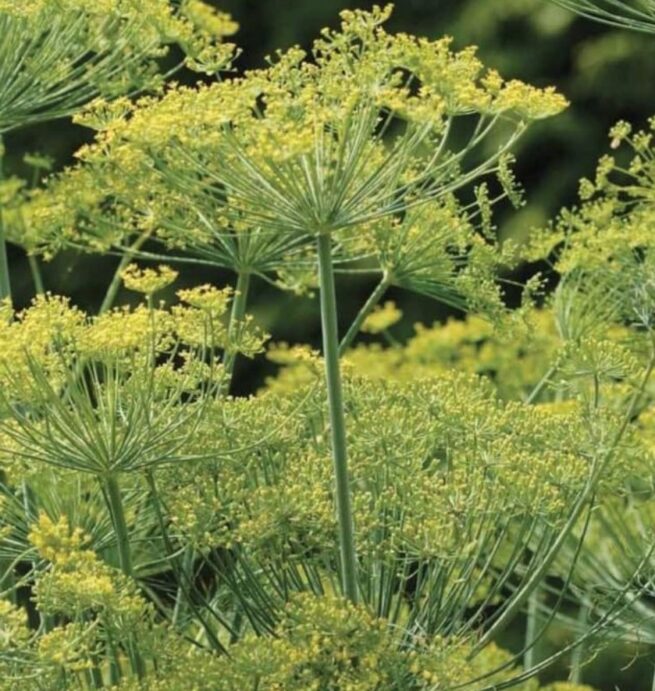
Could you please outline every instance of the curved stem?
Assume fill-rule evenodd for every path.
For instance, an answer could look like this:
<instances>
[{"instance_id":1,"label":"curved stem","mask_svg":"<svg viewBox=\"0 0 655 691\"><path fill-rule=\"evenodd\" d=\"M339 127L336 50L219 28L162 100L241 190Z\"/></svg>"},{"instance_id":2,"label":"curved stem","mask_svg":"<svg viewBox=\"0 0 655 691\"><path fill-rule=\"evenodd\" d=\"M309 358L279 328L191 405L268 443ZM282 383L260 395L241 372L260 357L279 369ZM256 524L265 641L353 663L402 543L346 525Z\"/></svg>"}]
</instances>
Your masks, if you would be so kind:
<instances>
[{"instance_id":1,"label":"curved stem","mask_svg":"<svg viewBox=\"0 0 655 691\"><path fill-rule=\"evenodd\" d=\"M340 356L349 348L359 332L365 320L368 316L378 304L391 284L390 276L385 272L380 281L364 305L359 312L341 341L339 348L339 354Z\"/></svg>"},{"instance_id":2,"label":"curved stem","mask_svg":"<svg viewBox=\"0 0 655 691\"><path fill-rule=\"evenodd\" d=\"M235 339L236 334L245 316L250 284L250 273L247 271L240 271L237 280L228 329L228 346L224 358L224 365L225 375L223 389L228 393L231 386L237 354L237 351L232 347L232 343Z\"/></svg>"},{"instance_id":3,"label":"curved stem","mask_svg":"<svg viewBox=\"0 0 655 691\"><path fill-rule=\"evenodd\" d=\"M339 364L339 349L337 319L337 310L330 234L320 233L317 242L323 346L328 397L333 461L335 479L336 507L338 521L342 584L345 596L355 604L358 600L357 577L357 560L354 541L354 529L347 459L346 433L341 378Z\"/></svg>"}]
</instances>

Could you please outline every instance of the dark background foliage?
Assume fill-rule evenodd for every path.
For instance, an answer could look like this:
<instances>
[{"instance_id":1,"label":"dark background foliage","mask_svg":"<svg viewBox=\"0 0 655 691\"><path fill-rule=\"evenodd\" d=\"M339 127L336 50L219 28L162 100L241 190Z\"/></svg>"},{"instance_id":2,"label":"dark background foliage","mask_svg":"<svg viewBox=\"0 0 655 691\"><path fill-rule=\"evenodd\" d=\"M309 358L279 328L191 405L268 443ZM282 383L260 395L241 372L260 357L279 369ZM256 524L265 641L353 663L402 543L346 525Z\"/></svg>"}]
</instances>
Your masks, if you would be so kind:
<instances>
[{"instance_id":1,"label":"dark background foliage","mask_svg":"<svg viewBox=\"0 0 655 691\"><path fill-rule=\"evenodd\" d=\"M454 36L456 48L477 44L482 62L499 70L504 76L522 79L540 86L554 84L573 102L565 114L535 126L517 151L517 173L527 192L527 205L518 212L505 208L498 212L498 232L505 237L524 238L533 227L545 225L563 206L575 203L579 177L593 174L598 157L608 149L607 130L618 119L628 119L641 126L655 110L655 38L608 28L576 17L543 0L399 0L390 28L435 38L445 34ZM218 8L231 12L242 26L235 40L244 50L237 64L239 70L261 65L266 55L295 44L307 46L323 26L338 24L338 11L344 8L368 8L374 3L364 0L213 0ZM90 137L89 132L66 121L58 121L12 133L6 140L5 172L28 175L21 158L28 152L44 153L55 158L55 170L72 163L75 150ZM318 309L313 301L279 293L264 284L256 286L253 312L277 340L318 342ZM45 265L46 288L72 296L74 302L90 310L97 306L117 260L113 257L90 257L67 253ZM584 681L603 689L649 690L653 666L646 660L631 665L633 651L614 650L591 664ZM447 316L440 306L411 294L391 293L406 314L398 333L409 335L415 322L431 323ZM12 248L10 258L16 306L26 305L34 294L26 261L19 249ZM348 324L372 287L364 281L347 281L340 286L342 325ZM238 379L242 391L254 390L265 374L267 365L262 362L251 365L241 363ZM189 284L203 282L225 283L230 277L198 269L184 268L181 281ZM180 80L192 82L195 76L182 73Z\"/></svg>"}]
</instances>

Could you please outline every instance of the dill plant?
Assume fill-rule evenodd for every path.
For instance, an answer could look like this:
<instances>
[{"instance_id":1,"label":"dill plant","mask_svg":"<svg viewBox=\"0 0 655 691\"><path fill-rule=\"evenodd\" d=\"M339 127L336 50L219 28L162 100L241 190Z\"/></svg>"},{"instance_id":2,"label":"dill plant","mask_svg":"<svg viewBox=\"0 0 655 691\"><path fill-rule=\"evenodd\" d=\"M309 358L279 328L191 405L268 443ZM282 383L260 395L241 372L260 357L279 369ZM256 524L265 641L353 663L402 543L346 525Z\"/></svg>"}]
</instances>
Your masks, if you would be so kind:
<instances>
[{"instance_id":1,"label":"dill plant","mask_svg":"<svg viewBox=\"0 0 655 691\"><path fill-rule=\"evenodd\" d=\"M324 30L308 56L297 47L275 56L265 68L192 88L173 85L153 97L95 99L74 118L98 131L95 142L79 152L80 163L29 192L17 184L2 219L10 240L47 257L66 247L121 255L99 315L84 314L62 298L41 294L22 312L3 301L0 323L0 453L2 460L0 539L0 668L8 688L236 689L539 689L534 674L607 630L634 631L635 601L648 592L649 536L631 526L633 554L596 593L587 583L600 572L593 551L598 539L616 543L620 528L608 537L602 531L628 493L624 483L648 473L648 413L654 356L648 255L639 230L649 217L648 192L633 210L633 185L613 192L608 162L587 196L607 191L610 207L593 200L534 238L527 252L494 239L492 207L501 200L522 204L509 151L532 121L558 114L567 102L552 89L539 90L485 69L470 48L455 53L448 39L433 41L385 31L390 7L343 13L340 31ZM252 279L300 293L320 289L323 356L306 347L276 347L270 357L288 365L261 393L245 399L228 396L236 357L259 354L268 337L247 314ZM393 284L473 313L463 322L420 328L409 343L399 346L389 334L400 313L382 298ZM528 283L520 309L506 309L499 270L523 258L548 258L561 280L554 295L537 308L538 276ZM360 270L379 276L379 283L340 342L336 328L335 276ZM178 274L167 266L142 269L130 262L163 259L231 269L234 288L203 286L177 291L177 301L159 299ZM588 623L571 625L575 639L544 660L530 655L567 598L583 602ZM495 641L535 601L543 593L545 624L531 626L521 651L504 652ZM198 2L182 2L178 12L213 47L231 24ZM121 284L144 297L136 307L112 307ZM353 345L361 330L388 336L391 346ZM630 134L621 124L614 141Z\"/></svg>"},{"instance_id":2,"label":"dill plant","mask_svg":"<svg viewBox=\"0 0 655 691\"><path fill-rule=\"evenodd\" d=\"M136 207L151 227L152 190L145 187L146 201L134 197L129 170L142 170L144 160L183 195L202 177L227 223L236 218L235 234L238 239L243 225L260 228L259 233L289 237L288 243L314 244L320 290L324 354L331 414L332 443L344 589L351 601L357 602L356 564L339 359L333 249L334 242L355 243L359 227L379 223L430 202L438 204L454 191L487 174L497 172L507 181L507 151L531 121L555 114L565 106L565 100L551 89L541 91L516 81L505 82L495 71L485 71L471 50L453 53L447 39L435 42L388 34L382 26L392 11L390 6L370 12L344 12L341 32L326 31L314 45L312 62L297 47L280 56L267 68L199 90L176 90L159 102L142 104L129 118L114 119L96 146L82 156L92 166L105 167L106 148L114 152L113 170L127 179L129 209ZM233 255L226 258L239 267L234 316L239 319L251 269ZM388 282L408 280L409 273L397 257L395 265L386 259L381 293ZM490 156L475 159L483 141L497 131L505 133L502 146ZM470 126L463 147L451 144L451 132L462 119ZM217 255L224 262L224 242L219 242ZM471 233L462 241L462 252L469 245ZM201 148L191 145L191 136L202 142ZM450 258L444 253L447 274Z\"/></svg>"}]
</instances>

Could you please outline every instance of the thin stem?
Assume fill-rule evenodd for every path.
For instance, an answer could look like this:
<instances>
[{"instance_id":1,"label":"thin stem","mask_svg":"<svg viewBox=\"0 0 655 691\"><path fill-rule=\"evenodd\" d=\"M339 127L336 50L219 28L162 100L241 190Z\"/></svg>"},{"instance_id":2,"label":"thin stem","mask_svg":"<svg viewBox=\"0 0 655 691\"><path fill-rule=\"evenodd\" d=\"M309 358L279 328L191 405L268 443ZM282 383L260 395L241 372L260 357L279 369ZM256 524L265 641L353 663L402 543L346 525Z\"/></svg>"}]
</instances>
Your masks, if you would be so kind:
<instances>
[{"instance_id":1,"label":"thin stem","mask_svg":"<svg viewBox=\"0 0 655 691\"><path fill-rule=\"evenodd\" d=\"M11 288L7 250L2 209L0 209L0 301L7 299L11 300ZM3 159L5 151L1 134L0 136L0 180L3 176Z\"/></svg>"},{"instance_id":2,"label":"thin stem","mask_svg":"<svg viewBox=\"0 0 655 691\"><path fill-rule=\"evenodd\" d=\"M11 299L11 288L9 272L9 266L4 228L2 218L0 212L0 300Z\"/></svg>"},{"instance_id":3,"label":"thin stem","mask_svg":"<svg viewBox=\"0 0 655 691\"><path fill-rule=\"evenodd\" d=\"M225 354L224 365L225 374L224 385L224 389L229 392L233 377L237 351L232 346L241 323L243 322L245 315L248 298L250 283L250 273L247 271L240 271L238 276L228 329L228 346Z\"/></svg>"},{"instance_id":4,"label":"thin stem","mask_svg":"<svg viewBox=\"0 0 655 691\"><path fill-rule=\"evenodd\" d=\"M364 305L359 312L341 341L339 348L339 356L343 355L345 351L349 348L359 332L365 320L368 316L378 304L391 284L390 276L385 272L380 281Z\"/></svg>"},{"instance_id":5,"label":"thin stem","mask_svg":"<svg viewBox=\"0 0 655 691\"><path fill-rule=\"evenodd\" d=\"M130 247L125 250L115 271L99 310L100 315L111 309L120 288L122 278L122 274L124 270L132 260L136 253L149 237L149 233L145 233L136 240Z\"/></svg>"},{"instance_id":6,"label":"thin stem","mask_svg":"<svg viewBox=\"0 0 655 691\"><path fill-rule=\"evenodd\" d=\"M526 671L530 670L533 667L536 660L536 643L535 638L537 630L538 620L539 588L536 588L530 596L528 603L526 631L525 638L525 650L523 666Z\"/></svg>"},{"instance_id":7,"label":"thin stem","mask_svg":"<svg viewBox=\"0 0 655 691\"><path fill-rule=\"evenodd\" d=\"M122 257L114 273L111 281L106 292L102 303L99 310L99 314L102 314L111 309L120 288L122 277L122 273L133 257L133 253L127 252Z\"/></svg>"},{"instance_id":8,"label":"thin stem","mask_svg":"<svg viewBox=\"0 0 655 691\"><path fill-rule=\"evenodd\" d=\"M557 371L559 364L555 364L548 369L548 370L532 391L526 400L526 404L532 404L536 400L548 383L553 374Z\"/></svg>"},{"instance_id":9,"label":"thin stem","mask_svg":"<svg viewBox=\"0 0 655 691\"><path fill-rule=\"evenodd\" d=\"M321 313L326 378L327 386L336 495L336 507L339 531L339 544L341 556L341 573L343 590L346 597L354 603L358 601L357 576L357 560L354 541L354 526L351 502L347 456L345 419L339 361L339 349L336 299L330 235L326 233L319 233L317 242Z\"/></svg>"},{"instance_id":10,"label":"thin stem","mask_svg":"<svg viewBox=\"0 0 655 691\"><path fill-rule=\"evenodd\" d=\"M38 260L34 255L28 253L28 259L29 265L33 280L35 289L37 295L43 295L45 292L44 284L41 270L39 265Z\"/></svg>"},{"instance_id":11,"label":"thin stem","mask_svg":"<svg viewBox=\"0 0 655 691\"><path fill-rule=\"evenodd\" d=\"M574 648L571 654L571 670L569 680L573 683L578 684L582 683L583 656L584 650L584 640L582 640L578 646ZM577 620L578 628L575 635L578 635L578 630L582 629L586 626L589 614L589 609L588 605L583 603L580 607Z\"/></svg>"}]
</instances>

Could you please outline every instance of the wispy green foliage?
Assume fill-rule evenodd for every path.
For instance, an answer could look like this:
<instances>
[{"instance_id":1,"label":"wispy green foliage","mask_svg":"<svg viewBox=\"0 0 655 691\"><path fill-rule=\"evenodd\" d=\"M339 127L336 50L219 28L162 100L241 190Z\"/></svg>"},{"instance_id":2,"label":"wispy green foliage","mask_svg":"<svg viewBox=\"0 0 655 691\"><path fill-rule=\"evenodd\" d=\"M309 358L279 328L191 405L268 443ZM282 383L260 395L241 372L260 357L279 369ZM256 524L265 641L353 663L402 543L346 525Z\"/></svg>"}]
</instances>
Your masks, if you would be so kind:
<instances>
[{"instance_id":1,"label":"wispy green foliage","mask_svg":"<svg viewBox=\"0 0 655 691\"><path fill-rule=\"evenodd\" d=\"M626 27L633 30L651 33L655 31L655 3L651 0L552 0L560 5L577 12L589 18L613 25Z\"/></svg>"}]
</instances>

